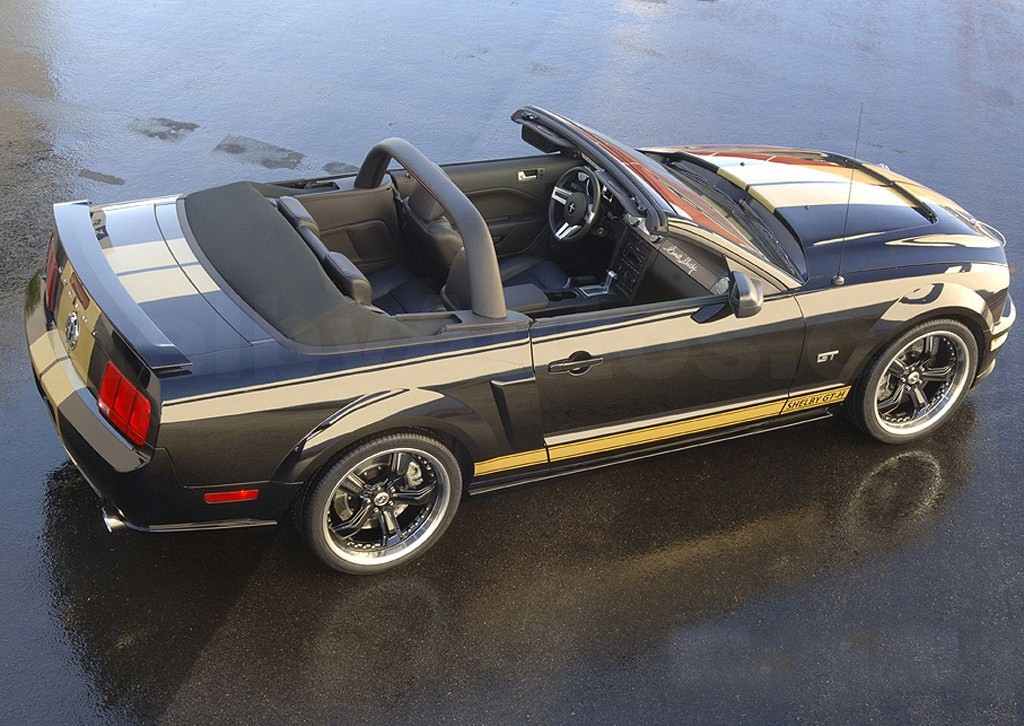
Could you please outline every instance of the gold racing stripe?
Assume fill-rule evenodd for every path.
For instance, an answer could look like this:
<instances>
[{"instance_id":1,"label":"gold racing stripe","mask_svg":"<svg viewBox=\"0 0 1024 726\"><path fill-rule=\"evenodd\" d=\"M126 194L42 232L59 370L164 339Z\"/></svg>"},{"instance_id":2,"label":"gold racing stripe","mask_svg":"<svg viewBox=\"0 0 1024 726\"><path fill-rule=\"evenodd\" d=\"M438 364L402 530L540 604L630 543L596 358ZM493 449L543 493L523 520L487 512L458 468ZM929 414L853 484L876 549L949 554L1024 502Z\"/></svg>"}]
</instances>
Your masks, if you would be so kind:
<instances>
[{"instance_id":1,"label":"gold racing stripe","mask_svg":"<svg viewBox=\"0 0 1024 726\"><path fill-rule=\"evenodd\" d=\"M700 416L671 423L557 445L549 447L550 458L552 462L644 444L683 436L776 416L782 412L785 400L771 402L709 415Z\"/></svg>"},{"instance_id":2,"label":"gold racing stripe","mask_svg":"<svg viewBox=\"0 0 1024 726\"><path fill-rule=\"evenodd\" d=\"M474 474L480 476L540 464L559 461L667 440L810 409L834 404L845 400L851 389L850 385L738 408L712 414L699 415L677 421L548 446L546 450L538 449L506 455L475 463Z\"/></svg>"},{"instance_id":3,"label":"gold racing stripe","mask_svg":"<svg viewBox=\"0 0 1024 726\"><path fill-rule=\"evenodd\" d=\"M37 371L40 383L51 405L56 409L75 393L84 390L86 386L69 357L62 342L63 333L54 328L44 332L35 340L30 343L30 356L33 361L50 361L46 367Z\"/></svg>"},{"instance_id":4,"label":"gold racing stripe","mask_svg":"<svg viewBox=\"0 0 1024 726\"><path fill-rule=\"evenodd\" d=\"M548 457L547 450L542 448L498 457L475 463L474 468L474 476L481 476L497 472L539 464L548 463Z\"/></svg>"},{"instance_id":5,"label":"gold racing stripe","mask_svg":"<svg viewBox=\"0 0 1024 726\"><path fill-rule=\"evenodd\" d=\"M848 203L855 206L862 205L908 207L907 200L891 188L858 183L851 188L849 181L845 183L837 179L829 182L787 183L754 185L747 191L770 209L803 206L840 205L844 206Z\"/></svg>"}]
</instances>

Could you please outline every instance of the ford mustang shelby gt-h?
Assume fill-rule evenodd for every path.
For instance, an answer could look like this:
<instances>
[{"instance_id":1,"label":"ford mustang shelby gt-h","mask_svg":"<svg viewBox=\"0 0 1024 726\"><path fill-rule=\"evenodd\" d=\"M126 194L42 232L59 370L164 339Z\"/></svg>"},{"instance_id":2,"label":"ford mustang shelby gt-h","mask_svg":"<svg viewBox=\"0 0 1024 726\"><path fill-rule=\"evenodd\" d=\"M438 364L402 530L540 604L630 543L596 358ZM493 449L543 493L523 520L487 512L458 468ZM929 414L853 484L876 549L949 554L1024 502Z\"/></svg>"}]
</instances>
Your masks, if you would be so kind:
<instances>
[{"instance_id":1,"label":"ford mustang shelby gt-h","mask_svg":"<svg viewBox=\"0 0 1024 726\"><path fill-rule=\"evenodd\" d=\"M32 368L62 443L100 498L107 526L166 531L275 524L292 509L310 547L328 565L353 574L381 571L422 554L448 527L464 493L489 490L830 416L842 407L870 437L897 444L928 433L952 416L968 391L990 372L1015 317L1002 237L948 198L886 168L828 152L746 146L692 146L634 149L554 113L530 106L512 115L534 155L438 166L403 139L378 142L354 175L264 183L242 182L170 197L101 206L81 202L57 203L47 262L27 287L25 321Z\"/></svg>"}]
</instances>

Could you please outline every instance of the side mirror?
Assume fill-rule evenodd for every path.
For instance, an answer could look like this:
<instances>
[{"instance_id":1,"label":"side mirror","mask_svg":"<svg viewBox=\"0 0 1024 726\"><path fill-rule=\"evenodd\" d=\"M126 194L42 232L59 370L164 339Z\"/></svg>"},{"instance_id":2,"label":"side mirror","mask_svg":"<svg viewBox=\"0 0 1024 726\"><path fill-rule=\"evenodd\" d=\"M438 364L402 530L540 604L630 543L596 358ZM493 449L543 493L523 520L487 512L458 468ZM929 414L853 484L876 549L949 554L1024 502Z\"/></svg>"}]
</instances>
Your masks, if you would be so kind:
<instances>
[{"instance_id":1,"label":"side mirror","mask_svg":"<svg viewBox=\"0 0 1024 726\"><path fill-rule=\"evenodd\" d=\"M729 290L729 303L736 318L743 318L753 316L761 310L763 303L763 289L761 281L755 279L753 280L745 273L741 271L736 271L731 274L731 280Z\"/></svg>"}]
</instances>

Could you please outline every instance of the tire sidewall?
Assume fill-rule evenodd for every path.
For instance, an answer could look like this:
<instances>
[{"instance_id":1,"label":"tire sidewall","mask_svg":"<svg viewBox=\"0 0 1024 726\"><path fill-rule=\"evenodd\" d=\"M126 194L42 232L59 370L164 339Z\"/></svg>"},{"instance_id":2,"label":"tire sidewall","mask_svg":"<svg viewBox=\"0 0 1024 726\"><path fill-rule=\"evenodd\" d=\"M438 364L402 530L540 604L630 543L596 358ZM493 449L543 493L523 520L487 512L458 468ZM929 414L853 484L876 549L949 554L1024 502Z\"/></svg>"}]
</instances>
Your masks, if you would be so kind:
<instances>
[{"instance_id":1,"label":"tire sidewall","mask_svg":"<svg viewBox=\"0 0 1024 726\"><path fill-rule=\"evenodd\" d=\"M341 452L322 468L306 486L298 523L301 534L318 559L333 569L350 574L375 574L412 562L432 547L444 533L456 514L462 494L462 474L458 461L449 448L431 436L417 433L395 433L381 435L355 445ZM434 530L425 541L406 555L384 563L360 564L341 558L332 548L322 525L321 519L340 477L351 468L377 451L395 448L420 449L434 457L444 468L449 480L449 495L446 509Z\"/></svg>"},{"instance_id":2,"label":"tire sidewall","mask_svg":"<svg viewBox=\"0 0 1024 726\"><path fill-rule=\"evenodd\" d=\"M854 415L856 423L869 435L879 441L896 444L913 441L929 434L944 424L959 408L971 387L977 370L979 355L977 341L965 324L952 319L935 319L915 326L907 330L892 341L874 358L865 370L857 387ZM938 332L954 334L963 341L969 357L966 381L956 399L943 414L921 430L905 434L898 434L882 427L878 420L875 396L879 382L895 356L911 341L923 335Z\"/></svg>"}]
</instances>

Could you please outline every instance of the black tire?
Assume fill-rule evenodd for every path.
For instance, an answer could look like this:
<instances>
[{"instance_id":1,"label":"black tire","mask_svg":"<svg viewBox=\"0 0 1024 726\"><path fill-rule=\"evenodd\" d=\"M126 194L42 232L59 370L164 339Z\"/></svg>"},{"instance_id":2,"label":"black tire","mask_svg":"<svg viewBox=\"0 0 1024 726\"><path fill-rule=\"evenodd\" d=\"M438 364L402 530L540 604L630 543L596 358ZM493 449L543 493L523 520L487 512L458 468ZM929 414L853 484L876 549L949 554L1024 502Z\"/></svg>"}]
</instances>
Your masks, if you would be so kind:
<instances>
[{"instance_id":1,"label":"black tire","mask_svg":"<svg viewBox=\"0 0 1024 726\"><path fill-rule=\"evenodd\" d=\"M441 537L455 516L462 493L462 475L457 459L448 447L432 437L417 433L396 433L375 437L342 452L307 484L299 512L299 528L305 540L320 560L334 569L351 574L375 574L409 562L420 556Z\"/></svg>"},{"instance_id":2,"label":"black tire","mask_svg":"<svg viewBox=\"0 0 1024 726\"><path fill-rule=\"evenodd\" d=\"M867 366L856 386L852 400L851 417L864 432L877 440L888 443L904 443L923 437L941 426L959 407L973 383L978 363L978 349L975 337L965 325L953 319L936 319L915 326L892 341Z\"/></svg>"}]
</instances>

